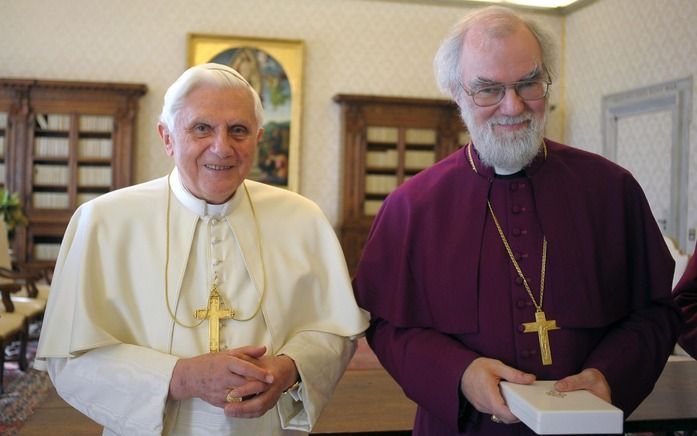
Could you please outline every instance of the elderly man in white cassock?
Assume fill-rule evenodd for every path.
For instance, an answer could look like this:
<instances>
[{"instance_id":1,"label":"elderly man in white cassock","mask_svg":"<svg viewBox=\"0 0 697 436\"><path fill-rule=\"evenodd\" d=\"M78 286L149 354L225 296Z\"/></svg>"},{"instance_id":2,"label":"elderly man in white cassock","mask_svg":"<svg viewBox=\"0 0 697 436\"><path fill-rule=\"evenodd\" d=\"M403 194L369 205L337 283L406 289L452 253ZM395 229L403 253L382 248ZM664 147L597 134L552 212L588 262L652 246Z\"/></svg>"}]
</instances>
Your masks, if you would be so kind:
<instances>
[{"instance_id":1,"label":"elderly man in white cassock","mask_svg":"<svg viewBox=\"0 0 697 436\"><path fill-rule=\"evenodd\" d=\"M208 64L189 68L167 91L158 129L168 155L173 157L176 168L166 177L108 193L79 207L64 234L38 349L36 367L47 370L61 398L103 426L105 435L243 435L305 434L310 431L355 351L355 338L367 328L367 315L356 306L342 253L330 225L316 204L292 192L247 180L262 133L263 113L259 96L238 72L222 65Z\"/></svg>"}]
</instances>

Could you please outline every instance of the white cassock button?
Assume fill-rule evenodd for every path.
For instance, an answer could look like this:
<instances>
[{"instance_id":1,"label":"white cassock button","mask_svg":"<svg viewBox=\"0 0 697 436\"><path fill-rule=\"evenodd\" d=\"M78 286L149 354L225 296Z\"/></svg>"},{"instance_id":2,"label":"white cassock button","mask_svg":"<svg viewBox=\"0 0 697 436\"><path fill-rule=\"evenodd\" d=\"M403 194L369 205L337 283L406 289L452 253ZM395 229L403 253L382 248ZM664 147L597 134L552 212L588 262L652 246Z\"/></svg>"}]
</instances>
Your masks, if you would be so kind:
<instances>
[{"instance_id":1,"label":"white cassock button","mask_svg":"<svg viewBox=\"0 0 697 436\"><path fill-rule=\"evenodd\" d=\"M211 225L215 226L218 222L218 220L214 218L213 217L210 221Z\"/></svg>"},{"instance_id":2,"label":"white cassock button","mask_svg":"<svg viewBox=\"0 0 697 436\"><path fill-rule=\"evenodd\" d=\"M215 244L221 241L220 240L220 239L216 237L212 237L211 240L211 244Z\"/></svg>"},{"instance_id":3,"label":"white cassock button","mask_svg":"<svg viewBox=\"0 0 697 436\"><path fill-rule=\"evenodd\" d=\"M221 262L221 260L219 259L215 259L212 261L212 265L215 266L219 265Z\"/></svg>"}]
</instances>

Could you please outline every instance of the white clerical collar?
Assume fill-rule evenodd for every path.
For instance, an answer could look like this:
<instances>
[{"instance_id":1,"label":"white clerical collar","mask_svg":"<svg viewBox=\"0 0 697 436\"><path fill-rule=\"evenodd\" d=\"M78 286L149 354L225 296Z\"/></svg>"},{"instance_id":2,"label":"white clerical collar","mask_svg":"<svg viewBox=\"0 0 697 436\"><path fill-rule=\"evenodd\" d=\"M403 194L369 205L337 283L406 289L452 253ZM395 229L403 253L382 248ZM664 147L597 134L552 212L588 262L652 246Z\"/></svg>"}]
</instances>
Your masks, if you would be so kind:
<instances>
[{"instance_id":1,"label":"white clerical collar","mask_svg":"<svg viewBox=\"0 0 697 436\"><path fill-rule=\"evenodd\" d=\"M222 204L210 204L205 201L194 196L184 185L176 166L172 171L170 179L170 184L172 191L177 199L188 209L194 213L202 217L209 216L226 216L239 205L244 194L241 194L239 189L235 192L230 200Z\"/></svg>"},{"instance_id":2,"label":"white clerical collar","mask_svg":"<svg viewBox=\"0 0 697 436\"><path fill-rule=\"evenodd\" d=\"M505 169L495 166L494 167L495 174L505 176L509 175L514 174L522 170L522 167L517 169Z\"/></svg>"}]
</instances>

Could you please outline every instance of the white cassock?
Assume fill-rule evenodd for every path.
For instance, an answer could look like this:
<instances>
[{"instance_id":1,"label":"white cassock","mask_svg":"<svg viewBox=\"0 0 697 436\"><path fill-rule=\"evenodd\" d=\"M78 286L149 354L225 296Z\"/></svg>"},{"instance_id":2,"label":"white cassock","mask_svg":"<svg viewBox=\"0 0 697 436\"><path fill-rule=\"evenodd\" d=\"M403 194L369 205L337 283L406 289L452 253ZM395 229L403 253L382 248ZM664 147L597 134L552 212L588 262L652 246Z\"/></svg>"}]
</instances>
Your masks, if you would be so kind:
<instances>
[{"instance_id":1,"label":"white cassock","mask_svg":"<svg viewBox=\"0 0 697 436\"><path fill-rule=\"evenodd\" d=\"M71 220L61 246L37 352L36 368L47 369L58 392L68 403L105 427L104 434L140 435L167 434L197 435L222 434L272 435L308 433L329 399L355 349L355 337L367 329L367 314L356 306L341 249L330 225L316 204L292 192L247 180L226 205L208 205L185 190L176 169L167 177L108 193L79 207ZM214 279L225 303L240 318L251 316L262 298L260 311L249 321L225 320L220 329L220 350L250 345L266 345L268 355L285 354L294 360L303 383L295 394L283 394L276 406L258 419L226 418L223 411L199 399L172 401L167 398L172 371L178 358L208 353L208 320L193 328L178 326L168 311L165 296L180 323L196 325L194 310L205 309ZM167 201L170 197L168 233Z\"/></svg>"}]
</instances>

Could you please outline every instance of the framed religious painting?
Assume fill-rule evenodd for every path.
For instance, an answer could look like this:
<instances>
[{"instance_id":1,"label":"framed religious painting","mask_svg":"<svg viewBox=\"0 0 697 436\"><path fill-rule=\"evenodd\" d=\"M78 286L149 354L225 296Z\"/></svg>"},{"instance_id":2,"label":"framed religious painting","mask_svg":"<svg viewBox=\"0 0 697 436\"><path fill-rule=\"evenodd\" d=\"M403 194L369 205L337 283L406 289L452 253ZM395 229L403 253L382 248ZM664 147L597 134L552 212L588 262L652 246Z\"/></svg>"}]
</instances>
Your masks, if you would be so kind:
<instances>
[{"instance_id":1,"label":"framed religious painting","mask_svg":"<svg viewBox=\"0 0 697 436\"><path fill-rule=\"evenodd\" d=\"M188 39L188 66L212 62L227 65L238 71L257 91L261 98L264 109L264 134L259 143L254 165L248 177L254 180L278 186L297 192L299 187L300 132L301 127L302 89L304 46L303 41L293 40L267 39L197 34L189 34Z\"/></svg>"}]
</instances>

